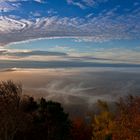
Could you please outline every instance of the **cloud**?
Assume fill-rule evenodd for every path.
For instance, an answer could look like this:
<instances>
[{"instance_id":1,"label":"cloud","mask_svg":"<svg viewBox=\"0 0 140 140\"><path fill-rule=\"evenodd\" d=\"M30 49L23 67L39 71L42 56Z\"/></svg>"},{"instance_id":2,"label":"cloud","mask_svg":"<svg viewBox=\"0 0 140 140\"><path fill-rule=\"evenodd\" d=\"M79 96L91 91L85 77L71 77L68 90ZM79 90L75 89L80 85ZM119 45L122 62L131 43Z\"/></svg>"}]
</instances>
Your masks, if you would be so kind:
<instances>
[{"instance_id":1,"label":"cloud","mask_svg":"<svg viewBox=\"0 0 140 140\"><path fill-rule=\"evenodd\" d=\"M115 40L128 39L128 40L135 39L140 39L140 28L139 24L140 18L139 20L140 14L140 8L136 8L125 14L119 14L116 12L118 8L118 5L110 10L101 12L97 15L94 15L90 13L86 18L74 17L66 17L54 16L54 12L56 12L51 10L47 11L52 15L48 17L38 17L36 17L32 19L26 19L19 17L21 18L14 16L0 16L0 45L5 45L9 43L27 40L32 39L42 38L53 37L73 37L78 38L80 39L76 41L80 41L82 40L86 42L90 41L95 42L102 42L111 40ZM89 6L90 1L86 1L86 2ZM40 14L36 13L34 13L38 16ZM85 0L83 1L85 4Z\"/></svg>"},{"instance_id":2,"label":"cloud","mask_svg":"<svg viewBox=\"0 0 140 140\"><path fill-rule=\"evenodd\" d=\"M86 9L85 8L94 6L95 2L94 0L83 0L79 1L73 0L67 0L67 2L68 4L77 6L82 9Z\"/></svg>"},{"instance_id":3,"label":"cloud","mask_svg":"<svg viewBox=\"0 0 140 140\"><path fill-rule=\"evenodd\" d=\"M82 1L76 0L66 0L69 5L73 5L78 7L82 9L90 8L95 6L96 5L100 3L106 2L109 0L80 0Z\"/></svg>"},{"instance_id":4,"label":"cloud","mask_svg":"<svg viewBox=\"0 0 140 140\"><path fill-rule=\"evenodd\" d=\"M53 9L49 9L47 12L49 16L56 15L58 12Z\"/></svg>"},{"instance_id":5,"label":"cloud","mask_svg":"<svg viewBox=\"0 0 140 140\"><path fill-rule=\"evenodd\" d=\"M18 51L14 50L16 51L8 50L9 51L4 50L2 51L4 55L18 56L22 57L33 56L65 56L66 54L67 53L60 52L56 52L42 51L37 50L31 51L23 51L25 50L20 51L16 50Z\"/></svg>"},{"instance_id":6,"label":"cloud","mask_svg":"<svg viewBox=\"0 0 140 140\"><path fill-rule=\"evenodd\" d=\"M47 0L31 0L39 3L47 3Z\"/></svg>"},{"instance_id":7,"label":"cloud","mask_svg":"<svg viewBox=\"0 0 140 140\"><path fill-rule=\"evenodd\" d=\"M67 58L68 54L63 52L51 51L34 50L29 50L21 49L23 50L15 49L8 49L0 48L0 60L7 61L16 61L20 63L22 61L36 61L36 60L41 63L47 61L45 62L52 61L60 61L69 60L69 58ZM18 66L18 63L14 63L17 64ZM16 68L16 65L15 66Z\"/></svg>"},{"instance_id":8,"label":"cloud","mask_svg":"<svg viewBox=\"0 0 140 140\"><path fill-rule=\"evenodd\" d=\"M86 5L91 7L94 6L95 2L94 0L83 0L83 1L85 4Z\"/></svg>"},{"instance_id":9,"label":"cloud","mask_svg":"<svg viewBox=\"0 0 140 140\"><path fill-rule=\"evenodd\" d=\"M15 65L12 66L16 67L19 65L18 62L21 63L21 61L31 61L37 61L38 65L41 64L41 66L46 67L50 66L50 64L47 64L48 62L52 62L56 64L55 62L58 62L57 67L64 67L63 62L69 64L66 64L66 67L93 67L97 66L102 67L110 67L111 65L114 67L121 67L126 66L131 67L136 66L140 64L140 57L139 53L140 47L134 48L136 49L130 48L116 48L118 47L110 48L103 47L97 48L88 48L88 51L84 52L80 52L79 49L74 48L67 46L53 46L55 47L50 47L46 49L48 51L42 50L19 49L7 49L3 47L0 48L0 60L3 61L7 60L13 62L11 61L16 61ZM26 46L29 45L27 41L27 44L23 44ZM45 62L47 62L46 65L45 66ZM9 65L4 65L7 66Z\"/></svg>"},{"instance_id":10,"label":"cloud","mask_svg":"<svg viewBox=\"0 0 140 140\"><path fill-rule=\"evenodd\" d=\"M42 3L42 0L33 0L40 3Z\"/></svg>"},{"instance_id":11,"label":"cloud","mask_svg":"<svg viewBox=\"0 0 140 140\"><path fill-rule=\"evenodd\" d=\"M67 2L68 4L77 6L81 8L81 9L85 9L87 7L83 6L85 5L79 2L75 2L74 0L67 0Z\"/></svg>"},{"instance_id":12,"label":"cloud","mask_svg":"<svg viewBox=\"0 0 140 140\"><path fill-rule=\"evenodd\" d=\"M17 9L21 6L21 2L29 2L29 1L29 0L5 0L0 0L0 12L10 12L8 11L19 10ZM31 0L30 1L33 1L31 2L45 3L47 2L43 0Z\"/></svg>"},{"instance_id":13,"label":"cloud","mask_svg":"<svg viewBox=\"0 0 140 140\"><path fill-rule=\"evenodd\" d=\"M37 12L30 12L30 15L34 17L41 17L41 13L36 11Z\"/></svg>"},{"instance_id":14,"label":"cloud","mask_svg":"<svg viewBox=\"0 0 140 140\"><path fill-rule=\"evenodd\" d=\"M18 8L19 4L15 4L9 3L5 1L0 1L0 12L6 12L10 11L15 10Z\"/></svg>"},{"instance_id":15,"label":"cloud","mask_svg":"<svg viewBox=\"0 0 140 140\"><path fill-rule=\"evenodd\" d=\"M101 63L95 62L85 62L81 60L75 60L77 61L71 60L51 60L47 61L46 59L46 61L34 60L31 61L27 60L0 60L0 69L4 69L16 67L19 68L29 68L40 69L55 68L53 69L62 68L97 68L95 67L102 68L140 68L140 64L126 63L109 63L111 62L106 63L102 62L103 63L99 62Z\"/></svg>"}]
</instances>

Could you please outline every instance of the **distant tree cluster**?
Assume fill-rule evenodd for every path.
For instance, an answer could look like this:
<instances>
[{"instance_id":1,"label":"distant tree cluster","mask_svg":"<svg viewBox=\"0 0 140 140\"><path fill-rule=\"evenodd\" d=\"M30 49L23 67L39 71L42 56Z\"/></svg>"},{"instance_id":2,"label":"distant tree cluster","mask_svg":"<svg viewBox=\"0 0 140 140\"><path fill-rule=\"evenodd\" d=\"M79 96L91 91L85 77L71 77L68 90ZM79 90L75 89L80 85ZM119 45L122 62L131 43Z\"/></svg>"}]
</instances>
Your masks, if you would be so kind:
<instances>
[{"instance_id":1,"label":"distant tree cluster","mask_svg":"<svg viewBox=\"0 0 140 140\"><path fill-rule=\"evenodd\" d=\"M140 97L138 97L128 96L128 97L124 99L122 98L117 102L115 106L116 110L115 111L111 111L107 102L102 101L98 101L98 105L100 109L100 111L98 114L94 115L92 122L92 140L140 140Z\"/></svg>"},{"instance_id":2,"label":"distant tree cluster","mask_svg":"<svg viewBox=\"0 0 140 140\"><path fill-rule=\"evenodd\" d=\"M107 102L99 100L97 103L98 112L94 113L91 112L89 116L87 121L87 116L83 117L76 117L70 118L67 113L65 113L60 103L55 102L51 101L46 101L43 97L37 101L32 97L22 95L22 86L19 84L15 84L11 81L0 82L0 140L140 140L140 97L138 96L136 97L130 96L124 99L120 99L115 105L115 110L110 109L110 107Z\"/></svg>"}]
</instances>

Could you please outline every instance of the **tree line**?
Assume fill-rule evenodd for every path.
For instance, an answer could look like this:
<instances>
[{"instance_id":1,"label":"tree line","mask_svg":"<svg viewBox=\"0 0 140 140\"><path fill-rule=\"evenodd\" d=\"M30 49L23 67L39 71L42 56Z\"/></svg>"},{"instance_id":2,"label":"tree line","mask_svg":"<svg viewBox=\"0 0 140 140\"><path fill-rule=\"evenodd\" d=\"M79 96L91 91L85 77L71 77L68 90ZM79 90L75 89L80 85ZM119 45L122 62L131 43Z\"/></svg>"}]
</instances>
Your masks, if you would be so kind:
<instances>
[{"instance_id":1,"label":"tree line","mask_svg":"<svg viewBox=\"0 0 140 140\"><path fill-rule=\"evenodd\" d=\"M111 109L107 102L99 100L97 102L97 112L90 112L87 116L83 117L69 117L69 114L65 112L63 108L60 103L52 101L47 101L43 98L36 100L33 97L22 95L22 88L21 84L16 84L11 81L2 81L0 84L0 140L140 140L140 96L129 96L125 98L121 98L118 102L116 102L114 106L116 108L113 110Z\"/></svg>"}]
</instances>

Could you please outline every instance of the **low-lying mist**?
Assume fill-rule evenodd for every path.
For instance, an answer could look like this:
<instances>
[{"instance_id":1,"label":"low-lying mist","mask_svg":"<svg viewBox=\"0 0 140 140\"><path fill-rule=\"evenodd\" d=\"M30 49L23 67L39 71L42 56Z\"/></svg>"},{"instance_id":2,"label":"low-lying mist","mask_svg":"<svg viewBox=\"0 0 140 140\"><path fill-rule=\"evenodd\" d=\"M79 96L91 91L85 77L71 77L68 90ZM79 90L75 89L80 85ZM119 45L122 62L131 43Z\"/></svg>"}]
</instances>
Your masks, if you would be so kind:
<instances>
[{"instance_id":1,"label":"low-lying mist","mask_svg":"<svg viewBox=\"0 0 140 140\"><path fill-rule=\"evenodd\" d=\"M14 69L2 71L0 73L0 80L12 80L15 82L20 82L23 87L23 94L34 96L37 99L44 96L47 100L51 100L58 101L62 103L65 109L72 113L79 113L84 112L88 110L92 110L95 103L98 99L106 100L112 102L123 96L130 95L138 95L140 92L140 74L139 70L134 71L130 69L131 70L125 69L101 69L96 68L92 69L53 69L47 70L19 69Z\"/></svg>"}]
</instances>

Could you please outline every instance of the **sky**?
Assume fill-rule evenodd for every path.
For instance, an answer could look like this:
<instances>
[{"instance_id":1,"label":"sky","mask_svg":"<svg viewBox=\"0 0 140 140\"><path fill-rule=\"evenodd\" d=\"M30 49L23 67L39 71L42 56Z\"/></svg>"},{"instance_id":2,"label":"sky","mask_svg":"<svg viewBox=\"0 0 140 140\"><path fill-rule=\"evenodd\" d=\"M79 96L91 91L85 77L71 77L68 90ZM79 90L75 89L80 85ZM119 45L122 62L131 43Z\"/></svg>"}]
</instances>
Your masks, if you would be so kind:
<instances>
[{"instance_id":1,"label":"sky","mask_svg":"<svg viewBox=\"0 0 140 140\"><path fill-rule=\"evenodd\" d=\"M30 68L55 68L78 67L140 67L140 0L0 0L0 68L11 68L15 67Z\"/></svg>"},{"instance_id":2,"label":"sky","mask_svg":"<svg viewBox=\"0 0 140 140\"><path fill-rule=\"evenodd\" d=\"M52 99L67 104L77 104L83 109L83 105L87 104L86 111L90 103L94 103L98 99L115 100L121 96L125 96L129 94L136 95L139 93L140 89L140 10L140 0L0 0L0 80L7 80L11 79L19 83L19 82L23 84L23 93L39 97L44 97L47 99Z\"/></svg>"}]
</instances>

